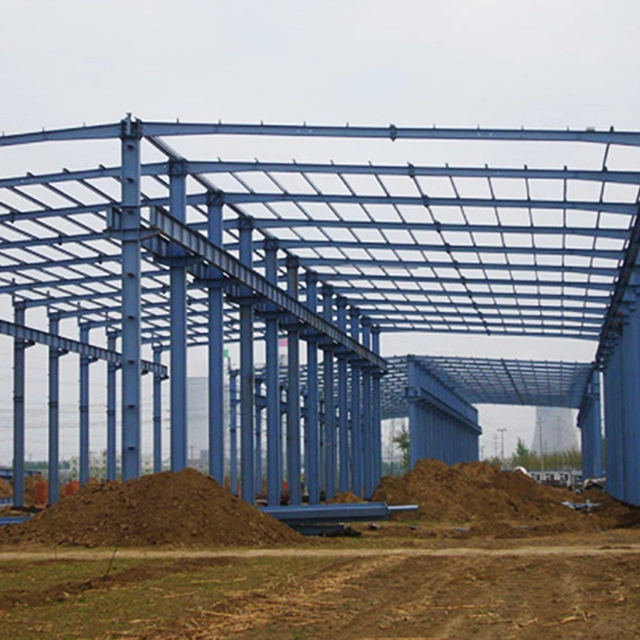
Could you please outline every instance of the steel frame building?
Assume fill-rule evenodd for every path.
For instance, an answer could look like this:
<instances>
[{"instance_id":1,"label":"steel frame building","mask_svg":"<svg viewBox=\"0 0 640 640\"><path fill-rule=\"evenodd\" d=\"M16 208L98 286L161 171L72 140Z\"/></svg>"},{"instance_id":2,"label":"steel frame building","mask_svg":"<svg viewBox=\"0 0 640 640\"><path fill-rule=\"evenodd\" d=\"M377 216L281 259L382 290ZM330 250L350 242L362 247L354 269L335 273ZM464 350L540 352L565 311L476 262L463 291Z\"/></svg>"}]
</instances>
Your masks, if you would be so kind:
<instances>
[{"instance_id":1,"label":"steel frame building","mask_svg":"<svg viewBox=\"0 0 640 640\"><path fill-rule=\"evenodd\" d=\"M255 484L255 341L264 339L268 502L276 504L285 469L293 505L301 501L302 464L312 503L327 484L370 496L380 476L381 383L390 363L380 355L380 335L412 331L586 339L598 344L593 364L574 369L583 386L577 403L575 379L570 407L578 404L587 466L596 470L600 448L599 372L603 370L609 489L614 496L640 504L640 478L634 462L640 418L635 390L640 365L639 326L635 304L640 233L637 159L624 153L640 147L639 132L373 127L329 127L145 122L129 116L119 123L1 136L3 166L23 146L76 144L87 150L103 140L118 146L119 161L112 165L0 178L0 292L12 296L14 319L0 323L0 332L14 337L14 462L16 503L22 504L25 444L25 349L36 342L49 346L49 427L50 501L56 501L59 448L59 360L67 351L80 354L80 475L83 482L89 477L89 370L95 359L107 360L108 477L116 477L116 375L121 379L122 478L140 475L141 373L154 373L154 468L160 469L162 380L168 376L171 390L171 468L177 471L186 465L186 386L188 345L208 346L210 473L223 480L223 352L225 340L240 343L239 396L242 498L253 502ZM452 166L445 164L229 160L188 157L167 145L221 137L253 142L264 139L330 140L353 146L370 139L385 145L512 145L536 158L537 148L578 149L576 167ZM410 364L408 398L416 416L425 402L445 414L437 440L450 461L477 456L472 439L450 437L450 415L478 436L469 399L441 384L418 358ZM283 334L288 339L286 401L280 395L278 342ZM302 446L300 368L300 340L306 342L307 379ZM467 368L466 391L501 373L476 367ZM26 313L35 307L49 310L48 332L29 326ZM429 453L434 442L416 432L413 459ZM60 336L60 322L77 318L79 339ZM523 402L516 386L502 389L502 401ZM281 404L286 404L285 461L281 449ZM91 342L97 331L104 332L105 348ZM554 366L541 373L553 384ZM550 185L557 195L549 196L539 185Z\"/></svg>"}]
</instances>

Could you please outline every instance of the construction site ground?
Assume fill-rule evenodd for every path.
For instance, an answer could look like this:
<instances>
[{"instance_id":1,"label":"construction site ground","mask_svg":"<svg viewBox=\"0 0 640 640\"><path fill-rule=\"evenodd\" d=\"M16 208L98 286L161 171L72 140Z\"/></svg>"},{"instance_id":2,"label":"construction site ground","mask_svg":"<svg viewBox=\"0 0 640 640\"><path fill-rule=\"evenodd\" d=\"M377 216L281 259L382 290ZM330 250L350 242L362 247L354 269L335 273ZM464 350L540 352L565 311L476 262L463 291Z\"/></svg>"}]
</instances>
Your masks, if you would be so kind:
<instances>
[{"instance_id":1,"label":"construction site ground","mask_svg":"<svg viewBox=\"0 0 640 640\"><path fill-rule=\"evenodd\" d=\"M504 473L476 462L450 467L436 461L422 461L404 477L384 479L376 495L392 504L418 503L419 511L401 514L393 522L352 524L359 537L304 538L223 490L215 481L192 470L148 476L125 483L93 483L36 515L30 522L0 530L0 639L130 639L148 640L279 639L467 639L640 638L640 509L615 501L602 492L582 494L539 486L524 475ZM562 504L566 500L599 505L578 511ZM338 502L355 499L339 495Z\"/></svg>"},{"instance_id":2,"label":"construction site ground","mask_svg":"<svg viewBox=\"0 0 640 640\"><path fill-rule=\"evenodd\" d=\"M463 638L640 638L640 531L625 530L516 539L458 538L454 526L449 537L402 539L406 523L392 523L377 531L364 531L362 537L312 540L292 548L260 549L83 549L27 547L5 549L0 555L0 637L14 640L38 638L164 639L265 638L302 639ZM378 537L387 527L398 530L394 536Z\"/></svg>"}]
</instances>

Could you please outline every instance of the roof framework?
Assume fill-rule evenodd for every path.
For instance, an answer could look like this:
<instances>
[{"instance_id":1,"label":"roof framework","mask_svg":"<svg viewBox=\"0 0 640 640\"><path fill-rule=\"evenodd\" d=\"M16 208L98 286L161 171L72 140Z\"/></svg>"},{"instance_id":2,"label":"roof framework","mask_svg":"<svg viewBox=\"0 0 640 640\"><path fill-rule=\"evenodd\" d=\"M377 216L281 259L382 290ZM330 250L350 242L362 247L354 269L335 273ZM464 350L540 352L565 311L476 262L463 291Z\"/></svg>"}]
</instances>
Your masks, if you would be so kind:
<instances>
[{"instance_id":1,"label":"roof framework","mask_svg":"<svg viewBox=\"0 0 640 640\"><path fill-rule=\"evenodd\" d=\"M187 170L187 224L193 231L206 232L208 203L213 196L225 205L224 248L238 256L238 219L252 218L255 238L277 239L278 245L386 332L420 331L475 334L567 337L599 341L597 361L605 360L611 332L619 316L638 253L638 200L640 177L634 157L624 153L640 146L640 132L455 129L382 127L325 127L141 122L147 157L142 166L143 220L153 238L153 213L169 208L169 176L176 161ZM121 167L101 165L93 168L2 177L0 181L0 289L28 308L41 307L100 326L118 327L120 312L120 244L118 238L105 232L108 217L121 201ZM171 149L165 139L188 148L195 137L237 137L245 143L266 137L316 139L327 138L349 146L373 139L389 145L411 140L420 145L481 145L492 158L493 148L513 145L533 155L532 166L453 165L433 163L296 162L211 159L214 153L199 150L193 155ZM165 344L169 337L168 268L148 251L143 262L142 343ZM120 139L123 123L0 137L3 157L20 145L72 141L89 146L97 140ZM207 340L207 291L193 275L189 283L189 343L204 344ZM559 157L570 147L574 167L553 160L549 166L534 167L541 144ZM229 341L237 336L237 307L227 305L226 330ZM253 268L264 274L264 250L256 241ZM285 280L284 258L280 266L280 279Z\"/></svg>"},{"instance_id":2,"label":"roof framework","mask_svg":"<svg viewBox=\"0 0 640 640\"><path fill-rule=\"evenodd\" d=\"M564 407L577 409L581 406L585 389L591 377L594 365L587 363L481 358L418 356L388 358L389 371L382 381L382 409L384 418L406 417L408 411L405 390L408 385L408 363L410 359L462 399L472 404L497 404Z\"/></svg>"}]
</instances>

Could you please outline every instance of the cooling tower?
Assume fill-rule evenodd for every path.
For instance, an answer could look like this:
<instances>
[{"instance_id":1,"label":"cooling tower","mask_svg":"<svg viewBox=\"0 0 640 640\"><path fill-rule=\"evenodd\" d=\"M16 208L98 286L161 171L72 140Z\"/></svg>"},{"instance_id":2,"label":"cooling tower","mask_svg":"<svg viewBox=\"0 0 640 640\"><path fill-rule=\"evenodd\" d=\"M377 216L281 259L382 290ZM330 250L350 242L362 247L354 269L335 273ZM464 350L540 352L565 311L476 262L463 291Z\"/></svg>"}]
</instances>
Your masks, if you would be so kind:
<instances>
[{"instance_id":1,"label":"cooling tower","mask_svg":"<svg viewBox=\"0 0 640 640\"><path fill-rule=\"evenodd\" d=\"M578 442L575 429L573 411L567 408L545 407L536 407L536 425L531 449L535 454L545 453L564 452L574 449L578 449Z\"/></svg>"}]
</instances>

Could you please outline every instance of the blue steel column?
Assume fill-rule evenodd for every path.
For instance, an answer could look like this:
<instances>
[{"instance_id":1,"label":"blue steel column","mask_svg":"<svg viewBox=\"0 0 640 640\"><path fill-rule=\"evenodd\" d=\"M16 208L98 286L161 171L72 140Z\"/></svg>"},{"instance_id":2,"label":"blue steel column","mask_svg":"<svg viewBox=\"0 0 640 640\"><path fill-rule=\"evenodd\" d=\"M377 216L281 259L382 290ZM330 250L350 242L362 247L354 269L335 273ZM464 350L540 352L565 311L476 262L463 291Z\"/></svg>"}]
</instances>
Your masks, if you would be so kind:
<instances>
[{"instance_id":1,"label":"blue steel column","mask_svg":"<svg viewBox=\"0 0 640 640\"><path fill-rule=\"evenodd\" d=\"M59 496L59 462L60 458L59 451L59 368L60 350L55 347L49 347L49 413L48 417L49 423L49 429L48 456L49 460L48 481L48 500L49 504L57 503ZM59 330L59 313L52 313L49 317L49 332L53 335L57 335Z\"/></svg>"},{"instance_id":2,"label":"blue steel column","mask_svg":"<svg viewBox=\"0 0 640 640\"><path fill-rule=\"evenodd\" d=\"M263 488L262 483L263 470L262 466L262 392L263 378L255 378L256 403L255 414L255 433L254 456L255 490L255 495L262 495Z\"/></svg>"},{"instance_id":3,"label":"blue steel column","mask_svg":"<svg viewBox=\"0 0 640 640\"><path fill-rule=\"evenodd\" d=\"M243 299L240 305L240 427L241 449L241 493L243 500L252 504L255 498L254 491L254 449L253 445L254 423L254 368L253 345L253 324L254 318L253 307L249 291L242 292ZM253 223L249 218L239 218L240 261L246 266L252 267L253 257L253 246L252 239Z\"/></svg>"},{"instance_id":4,"label":"blue steel column","mask_svg":"<svg viewBox=\"0 0 640 640\"><path fill-rule=\"evenodd\" d=\"M107 366L107 471L107 480L115 480L117 474L116 429L116 376L118 365L110 362ZM116 351L117 332L111 331L107 333L107 348L112 351Z\"/></svg>"},{"instance_id":5,"label":"blue steel column","mask_svg":"<svg viewBox=\"0 0 640 640\"><path fill-rule=\"evenodd\" d=\"M239 370L229 370L229 414L230 458L230 490L234 495L238 495L238 480L237 476L238 466L237 425L238 387L237 386Z\"/></svg>"},{"instance_id":6,"label":"blue steel column","mask_svg":"<svg viewBox=\"0 0 640 640\"><path fill-rule=\"evenodd\" d=\"M293 505L300 505L302 496L301 487L300 399L300 391L299 370L300 366L299 353L299 328L292 319L287 332L287 351L287 376L288 380L287 389L287 474L290 498L289 503ZM298 260L292 256L287 256L287 290L289 295L298 299Z\"/></svg>"},{"instance_id":7,"label":"blue steel column","mask_svg":"<svg viewBox=\"0 0 640 640\"><path fill-rule=\"evenodd\" d=\"M280 502L281 476L281 424L282 420L280 402L279 361L278 334L278 321L277 312L273 310L266 313L265 326L266 376L265 380L266 384L267 474L267 502L269 506L277 506ZM278 245L276 240L268 239L264 242L266 277L272 284L277 284L277 257Z\"/></svg>"},{"instance_id":8,"label":"blue steel column","mask_svg":"<svg viewBox=\"0 0 640 640\"><path fill-rule=\"evenodd\" d=\"M324 455L322 456L324 476L324 488L327 499L331 499L336 493L337 467L336 442L335 400L334 365L333 348L328 344L323 351L324 426ZM324 284L322 288L323 316L329 322L333 322L333 287Z\"/></svg>"},{"instance_id":9,"label":"blue steel column","mask_svg":"<svg viewBox=\"0 0 640 640\"><path fill-rule=\"evenodd\" d=\"M347 492L350 487L349 458L349 427L348 404L348 364L347 355L342 349L338 354L338 363L337 367L338 379L338 424L339 446L339 492ZM337 320L339 329L346 333L347 329L347 303L345 297L338 297L336 302L337 306Z\"/></svg>"},{"instance_id":10,"label":"blue steel column","mask_svg":"<svg viewBox=\"0 0 640 640\"><path fill-rule=\"evenodd\" d=\"M612 348L612 352L604 375L605 387L605 428L607 447L607 492L618 499L622 499L622 475L623 445L620 426L621 419L620 402L620 388L621 384L620 367L620 341Z\"/></svg>"},{"instance_id":11,"label":"blue steel column","mask_svg":"<svg viewBox=\"0 0 640 640\"><path fill-rule=\"evenodd\" d=\"M171 360L170 367L171 405L171 471L179 471L187 467L187 320L186 269L184 265L175 263L170 266L170 348ZM184 161L170 160L169 165L170 195L170 212L173 217L181 222L186 222L186 167ZM181 252L174 248L174 260L180 261Z\"/></svg>"},{"instance_id":12,"label":"blue steel column","mask_svg":"<svg viewBox=\"0 0 640 640\"><path fill-rule=\"evenodd\" d=\"M90 472L89 422L89 367L90 361L89 357L85 355L80 355L79 383L79 475L80 485L88 483ZM80 343L89 344L89 325L83 322L80 326Z\"/></svg>"},{"instance_id":13,"label":"blue steel column","mask_svg":"<svg viewBox=\"0 0 640 640\"><path fill-rule=\"evenodd\" d=\"M593 399L590 414L588 431L591 453L591 460L592 466L590 470L592 477L600 477L603 475L602 446L601 404L600 372L594 371L592 375L591 390Z\"/></svg>"},{"instance_id":14,"label":"blue steel column","mask_svg":"<svg viewBox=\"0 0 640 640\"><path fill-rule=\"evenodd\" d=\"M372 424L373 446L373 483L374 489L377 487L382 477L382 448L381 395L381 370L375 369L372 375ZM374 353L380 355L380 334L381 330L379 325L372 326L372 349Z\"/></svg>"},{"instance_id":15,"label":"blue steel column","mask_svg":"<svg viewBox=\"0 0 640 640\"><path fill-rule=\"evenodd\" d=\"M140 272L140 154L141 123L133 123L129 116L122 124L122 227L124 231L122 243L122 373L121 377L122 391L121 397L122 407L122 475L123 481L140 476L140 406L141 372L140 299L141 295Z\"/></svg>"},{"instance_id":16,"label":"blue steel column","mask_svg":"<svg viewBox=\"0 0 640 640\"><path fill-rule=\"evenodd\" d=\"M424 427L421 423L421 419L420 402L418 392L419 383L418 378L417 365L410 357L407 362L408 372L408 383L407 394L409 413L409 462L410 468L413 468L416 464L424 455L421 444L422 444Z\"/></svg>"},{"instance_id":17,"label":"blue steel column","mask_svg":"<svg viewBox=\"0 0 640 640\"><path fill-rule=\"evenodd\" d=\"M158 473L162 471L163 467L162 460L162 386L163 376L158 372L154 372L153 383L153 469L154 473ZM153 345L153 359L154 363L160 365L162 362L162 345Z\"/></svg>"},{"instance_id":18,"label":"blue steel column","mask_svg":"<svg viewBox=\"0 0 640 640\"><path fill-rule=\"evenodd\" d=\"M305 431L305 441L307 445L305 452L306 477L310 504L319 504L320 486L319 461L320 463L319 437L318 354L318 337L310 334L307 338L307 393ZM317 311L317 273L306 271L306 305L315 312Z\"/></svg>"},{"instance_id":19,"label":"blue steel column","mask_svg":"<svg viewBox=\"0 0 640 640\"><path fill-rule=\"evenodd\" d=\"M637 456L640 449L640 338L638 319L638 312L635 308L635 292L629 290L628 295L633 295L633 300L630 304L630 312L626 320L621 343L622 365L623 372L622 383L622 393L623 419L622 423L623 435L622 459L623 467L623 499L633 504L640 504L640 485L639 468L637 462Z\"/></svg>"},{"instance_id":20,"label":"blue steel column","mask_svg":"<svg viewBox=\"0 0 640 640\"><path fill-rule=\"evenodd\" d=\"M212 270L208 287L208 343L209 370L208 391L209 439L209 474L220 483L224 483L224 358L223 292L223 285L222 274L217 270ZM222 247L223 241L223 223L222 204L217 194L209 194L208 211L208 240L216 246Z\"/></svg>"},{"instance_id":21,"label":"blue steel column","mask_svg":"<svg viewBox=\"0 0 640 640\"><path fill-rule=\"evenodd\" d=\"M371 398L372 387L371 370L367 363L362 368L362 442L361 446L362 454L363 480L365 494L364 495L365 499L370 499L373 494L373 454L372 411L372 396ZM367 348L371 348L371 319L365 316L361 319L362 331L362 342Z\"/></svg>"},{"instance_id":22,"label":"blue steel column","mask_svg":"<svg viewBox=\"0 0 640 640\"><path fill-rule=\"evenodd\" d=\"M364 482L362 459L362 439L360 367L356 356L353 356L351 362L351 454L353 479L352 481L354 494L362 497L364 492L363 480ZM350 307L349 313L351 322L351 336L354 340L359 341L360 328L359 324L360 311L355 307Z\"/></svg>"},{"instance_id":23,"label":"blue steel column","mask_svg":"<svg viewBox=\"0 0 640 640\"><path fill-rule=\"evenodd\" d=\"M26 345L25 341L19 338L14 338L14 376L13 385L14 389L13 406L13 434L14 438L13 449L13 459L14 507L24 507L25 425L25 353ZM14 304L14 323L21 325L25 325L25 305L19 302Z\"/></svg>"}]
</instances>

